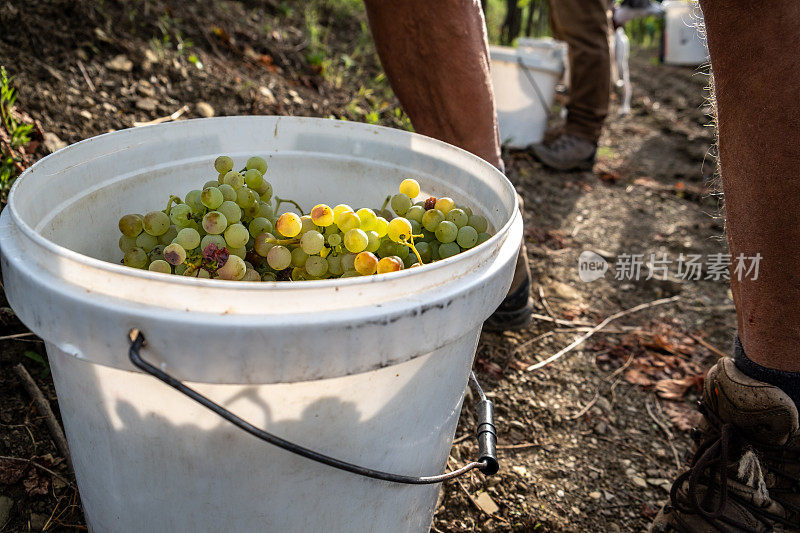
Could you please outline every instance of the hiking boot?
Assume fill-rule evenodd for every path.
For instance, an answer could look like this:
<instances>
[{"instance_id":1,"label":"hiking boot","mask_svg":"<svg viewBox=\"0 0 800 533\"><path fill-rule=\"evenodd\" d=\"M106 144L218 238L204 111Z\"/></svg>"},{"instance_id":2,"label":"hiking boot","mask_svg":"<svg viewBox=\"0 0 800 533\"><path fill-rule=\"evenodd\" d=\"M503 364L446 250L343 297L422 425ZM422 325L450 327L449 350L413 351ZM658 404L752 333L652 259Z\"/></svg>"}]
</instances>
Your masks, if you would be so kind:
<instances>
[{"instance_id":1,"label":"hiking boot","mask_svg":"<svg viewBox=\"0 0 800 533\"><path fill-rule=\"evenodd\" d=\"M545 165L551 168L564 171L575 170L591 170L594 164L596 152L596 144L571 134L563 134L551 142L532 145L531 149L535 158Z\"/></svg>"},{"instance_id":2,"label":"hiking boot","mask_svg":"<svg viewBox=\"0 0 800 533\"><path fill-rule=\"evenodd\" d=\"M797 407L787 394L777 387L750 378L736 368L732 358L724 358L711 368L705 380L701 410L704 416L701 427L693 432L699 444L690 468L676 479L670 492L670 502L664 506L652 525L652 533L681 532L800 532L800 431Z\"/></svg>"}]
</instances>

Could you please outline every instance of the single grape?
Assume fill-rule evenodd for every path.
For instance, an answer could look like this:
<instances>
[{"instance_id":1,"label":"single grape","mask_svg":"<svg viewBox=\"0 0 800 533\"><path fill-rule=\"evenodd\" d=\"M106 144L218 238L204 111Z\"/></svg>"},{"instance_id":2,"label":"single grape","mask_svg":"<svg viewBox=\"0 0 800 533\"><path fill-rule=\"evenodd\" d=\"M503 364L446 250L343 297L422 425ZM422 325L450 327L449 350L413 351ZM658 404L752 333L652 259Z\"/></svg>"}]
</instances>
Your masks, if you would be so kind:
<instances>
[{"instance_id":1,"label":"single grape","mask_svg":"<svg viewBox=\"0 0 800 533\"><path fill-rule=\"evenodd\" d=\"M136 239L136 246L143 249L146 252L150 252L158 243L158 239L155 237L146 233L141 233Z\"/></svg>"},{"instance_id":2,"label":"single grape","mask_svg":"<svg viewBox=\"0 0 800 533\"><path fill-rule=\"evenodd\" d=\"M365 276L374 274L376 273L379 260L374 254L368 251L363 251L356 256L354 260L354 269L360 274Z\"/></svg>"},{"instance_id":3,"label":"single grape","mask_svg":"<svg viewBox=\"0 0 800 533\"><path fill-rule=\"evenodd\" d=\"M266 272L262 275L261 280L263 282L273 282L277 281L277 278L275 274L271 272Z\"/></svg>"},{"instance_id":4,"label":"single grape","mask_svg":"<svg viewBox=\"0 0 800 533\"><path fill-rule=\"evenodd\" d=\"M130 237L123 235L119 239L118 243L119 247L122 252L126 252L131 249L137 246L136 241L138 240L134 237Z\"/></svg>"},{"instance_id":5,"label":"single grape","mask_svg":"<svg viewBox=\"0 0 800 533\"><path fill-rule=\"evenodd\" d=\"M137 268L145 268L147 264L148 258L147 253L142 248L134 247L129 250L124 254L123 263L126 266Z\"/></svg>"},{"instance_id":6,"label":"single grape","mask_svg":"<svg viewBox=\"0 0 800 533\"><path fill-rule=\"evenodd\" d=\"M361 224L361 220L355 212L350 211L342 213L337 223L337 226L342 233L345 233L351 229L359 228Z\"/></svg>"},{"instance_id":7,"label":"single grape","mask_svg":"<svg viewBox=\"0 0 800 533\"><path fill-rule=\"evenodd\" d=\"M340 277L340 278L359 277L361 276L358 272L353 269L351 270L345 270Z\"/></svg>"},{"instance_id":8,"label":"single grape","mask_svg":"<svg viewBox=\"0 0 800 533\"><path fill-rule=\"evenodd\" d=\"M260 172L262 175L266 173L267 169L267 162L261 157L257 156L253 156L247 160L246 165L245 165L247 169L254 169Z\"/></svg>"},{"instance_id":9,"label":"single grape","mask_svg":"<svg viewBox=\"0 0 800 533\"><path fill-rule=\"evenodd\" d=\"M435 204L435 208L443 212L445 215L451 210L455 207L455 203L452 199L447 197L443 197L438 199Z\"/></svg>"},{"instance_id":10,"label":"single grape","mask_svg":"<svg viewBox=\"0 0 800 533\"><path fill-rule=\"evenodd\" d=\"M406 213L404 217L411 221L415 221L422 224L422 219L426 211L422 206L413 205Z\"/></svg>"},{"instance_id":11,"label":"single grape","mask_svg":"<svg viewBox=\"0 0 800 533\"><path fill-rule=\"evenodd\" d=\"M393 255L400 257L401 259L405 259L409 255L411 254L411 250L408 246L398 243L390 243L394 246L394 251Z\"/></svg>"},{"instance_id":12,"label":"single grape","mask_svg":"<svg viewBox=\"0 0 800 533\"><path fill-rule=\"evenodd\" d=\"M334 224L338 224L340 218L343 213L348 212L353 212L353 209L349 205L345 204L339 204L333 208L334 218Z\"/></svg>"},{"instance_id":13,"label":"single grape","mask_svg":"<svg viewBox=\"0 0 800 533\"><path fill-rule=\"evenodd\" d=\"M147 270L168 274L172 274L172 268L169 263L164 260L159 259L151 262Z\"/></svg>"},{"instance_id":14,"label":"single grape","mask_svg":"<svg viewBox=\"0 0 800 533\"><path fill-rule=\"evenodd\" d=\"M466 213L468 217L470 217L474 214L472 210L469 206L457 206L461 209Z\"/></svg>"},{"instance_id":15,"label":"single grape","mask_svg":"<svg viewBox=\"0 0 800 533\"><path fill-rule=\"evenodd\" d=\"M412 234L412 228L410 223L406 218L398 217L389 222L388 230L387 234L390 239L395 242L398 242L409 239Z\"/></svg>"},{"instance_id":16,"label":"single grape","mask_svg":"<svg viewBox=\"0 0 800 533\"><path fill-rule=\"evenodd\" d=\"M227 184L221 184L216 188L222 193L224 201L234 201L235 203L236 197L236 190L231 186Z\"/></svg>"},{"instance_id":17,"label":"single grape","mask_svg":"<svg viewBox=\"0 0 800 533\"><path fill-rule=\"evenodd\" d=\"M201 240L200 247L201 251L206 249L209 244L213 244L220 249L227 248L227 244L223 236L218 234L209 235L203 236Z\"/></svg>"},{"instance_id":18,"label":"single grape","mask_svg":"<svg viewBox=\"0 0 800 533\"><path fill-rule=\"evenodd\" d=\"M240 221L242 216L242 211L240 207L234 201L226 200L219 206L218 211L224 215L226 220L228 224L236 223Z\"/></svg>"},{"instance_id":19,"label":"single grape","mask_svg":"<svg viewBox=\"0 0 800 533\"><path fill-rule=\"evenodd\" d=\"M222 174L229 172L233 167L233 160L228 156L220 156L216 158L214 163L214 167L216 171Z\"/></svg>"},{"instance_id":20,"label":"single grape","mask_svg":"<svg viewBox=\"0 0 800 533\"><path fill-rule=\"evenodd\" d=\"M482 244L491 238L491 234L484 232L478 234L478 240L476 245Z\"/></svg>"},{"instance_id":21,"label":"single grape","mask_svg":"<svg viewBox=\"0 0 800 533\"><path fill-rule=\"evenodd\" d=\"M329 254L326 259L328 263L328 270L332 275L337 276L341 275L343 272L341 261L341 257L333 254Z\"/></svg>"},{"instance_id":22,"label":"single grape","mask_svg":"<svg viewBox=\"0 0 800 533\"><path fill-rule=\"evenodd\" d=\"M441 259L445 259L449 257L453 256L461 252L461 250L456 242L452 242L440 244L438 252Z\"/></svg>"},{"instance_id":23,"label":"single grape","mask_svg":"<svg viewBox=\"0 0 800 533\"><path fill-rule=\"evenodd\" d=\"M288 212L283 214L278 218L275 229L282 235L289 238L297 236L300 232L302 228L302 223L299 216L294 213Z\"/></svg>"},{"instance_id":24,"label":"single grape","mask_svg":"<svg viewBox=\"0 0 800 533\"><path fill-rule=\"evenodd\" d=\"M262 257L266 257L270 249L275 245L267 241L276 238L270 233L262 233L256 237L254 241L253 248L258 255Z\"/></svg>"},{"instance_id":25,"label":"single grape","mask_svg":"<svg viewBox=\"0 0 800 533\"><path fill-rule=\"evenodd\" d=\"M362 229L350 229L345 233L343 241L347 250L353 253L358 253L366 249L369 242L367 234Z\"/></svg>"},{"instance_id":26,"label":"single grape","mask_svg":"<svg viewBox=\"0 0 800 533\"><path fill-rule=\"evenodd\" d=\"M377 255L381 258L396 255L395 252L396 248L395 243L388 239L383 239L377 251Z\"/></svg>"},{"instance_id":27,"label":"single grape","mask_svg":"<svg viewBox=\"0 0 800 533\"><path fill-rule=\"evenodd\" d=\"M198 247L201 241L201 236L194 228L182 228L176 237L176 242L186 250L192 250Z\"/></svg>"},{"instance_id":28,"label":"single grape","mask_svg":"<svg viewBox=\"0 0 800 533\"><path fill-rule=\"evenodd\" d=\"M207 181L203 186L203 190L204 189L211 187L217 187L221 184L217 181L219 180L209 180L211 181Z\"/></svg>"},{"instance_id":29,"label":"single grape","mask_svg":"<svg viewBox=\"0 0 800 533\"><path fill-rule=\"evenodd\" d=\"M469 226L462 226L458 231L456 240L459 246L464 249L468 249L473 247L477 244L478 240L478 233L473 227Z\"/></svg>"},{"instance_id":30,"label":"single grape","mask_svg":"<svg viewBox=\"0 0 800 533\"><path fill-rule=\"evenodd\" d=\"M184 275L188 268L186 264L182 264L175 267L174 268L174 273L177 275Z\"/></svg>"},{"instance_id":31,"label":"single grape","mask_svg":"<svg viewBox=\"0 0 800 533\"><path fill-rule=\"evenodd\" d=\"M280 245L276 245L270 249L266 257L269 266L275 270L278 271L284 270L290 266L292 259L292 255L288 248Z\"/></svg>"},{"instance_id":32,"label":"single grape","mask_svg":"<svg viewBox=\"0 0 800 533\"><path fill-rule=\"evenodd\" d=\"M431 248L431 260L434 261L441 259L438 252L440 244L437 240L434 239L434 240L429 243Z\"/></svg>"},{"instance_id":33,"label":"single grape","mask_svg":"<svg viewBox=\"0 0 800 533\"><path fill-rule=\"evenodd\" d=\"M380 274L398 271L402 270L404 268L404 264L402 259L396 256L389 256L383 258L378 262L377 267L377 273Z\"/></svg>"},{"instance_id":34,"label":"single grape","mask_svg":"<svg viewBox=\"0 0 800 533\"><path fill-rule=\"evenodd\" d=\"M409 268L413 265L417 263L416 255L412 254L408 254L407 256L403 258L404 269L405 268Z\"/></svg>"},{"instance_id":35,"label":"single grape","mask_svg":"<svg viewBox=\"0 0 800 533\"><path fill-rule=\"evenodd\" d=\"M265 218L271 221L275 218L274 210L270 204L264 201L259 201L258 207L258 211L257 216Z\"/></svg>"},{"instance_id":36,"label":"single grape","mask_svg":"<svg viewBox=\"0 0 800 533\"><path fill-rule=\"evenodd\" d=\"M239 257L244 260L246 258L247 252L245 248L246 247L242 247L234 248L228 247L229 252L232 257L234 255Z\"/></svg>"},{"instance_id":37,"label":"single grape","mask_svg":"<svg viewBox=\"0 0 800 533\"><path fill-rule=\"evenodd\" d=\"M143 228L146 233L156 237L165 233L169 228L171 222L168 216L163 211L154 211L146 214L143 219Z\"/></svg>"},{"instance_id":38,"label":"single grape","mask_svg":"<svg viewBox=\"0 0 800 533\"><path fill-rule=\"evenodd\" d=\"M327 241L330 246L337 246L341 244L342 244L342 237L341 233L333 233L327 236Z\"/></svg>"},{"instance_id":39,"label":"single grape","mask_svg":"<svg viewBox=\"0 0 800 533\"><path fill-rule=\"evenodd\" d=\"M421 235L423 230L423 229L420 223L415 220L409 220L412 230L412 234L415 235Z\"/></svg>"},{"instance_id":40,"label":"single grape","mask_svg":"<svg viewBox=\"0 0 800 533\"><path fill-rule=\"evenodd\" d=\"M218 208L222 203L225 200L222 192L216 187L206 187L202 192L200 196L200 200L203 205L208 208L213 210Z\"/></svg>"},{"instance_id":41,"label":"single grape","mask_svg":"<svg viewBox=\"0 0 800 533\"><path fill-rule=\"evenodd\" d=\"M262 201L267 202L271 200L273 193L273 188L271 184L266 180L264 180L260 188L255 192L258 192Z\"/></svg>"},{"instance_id":42,"label":"single grape","mask_svg":"<svg viewBox=\"0 0 800 533\"><path fill-rule=\"evenodd\" d=\"M249 168L244 174L245 182L246 186L252 190L257 191L262 185L264 180L262 174L257 169L253 168Z\"/></svg>"},{"instance_id":43,"label":"single grape","mask_svg":"<svg viewBox=\"0 0 800 533\"><path fill-rule=\"evenodd\" d=\"M160 235L157 239L159 244L167 245L171 243L177 236L178 231L178 227L174 225L170 225L168 229L164 234Z\"/></svg>"},{"instance_id":44,"label":"single grape","mask_svg":"<svg viewBox=\"0 0 800 533\"><path fill-rule=\"evenodd\" d=\"M334 214L332 209L328 206L324 204L318 204L312 209L310 217L316 226L325 227L331 226L334 222Z\"/></svg>"},{"instance_id":45,"label":"single grape","mask_svg":"<svg viewBox=\"0 0 800 533\"><path fill-rule=\"evenodd\" d=\"M376 231L381 238L387 235L388 229L388 221L383 217L376 217L376 225L374 231Z\"/></svg>"},{"instance_id":46,"label":"single grape","mask_svg":"<svg viewBox=\"0 0 800 533\"><path fill-rule=\"evenodd\" d=\"M305 269L308 274L316 278L320 278L326 274L328 270L328 264L327 260L321 257L317 256L310 256L306 261L305 265Z\"/></svg>"},{"instance_id":47,"label":"single grape","mask_svg":"<svg viewBox=\"0 0 800 533\"><path fill-rule=\"evenodd\" d=\"M296 247L291 250L291 265L294 267L303 267L308 259L309 255L304 252L301 247Z\"/></svg>"},{"instance_id":48,"label":"single grape","mask_svg":"<svg viewBox=\"0 0 800 533\"><path fill-rule=\"evenodd\" d=\"M202 194L202 190L195 189L188 192L185 197L184 202L191 207L192 206L199 202L200 196Z\"/></svg>"},{"instance_id":49,"label":"single grape","mask_svg":"<svg viewBox=\"0 0 800 533\"><path fill-rule=\"evenodd\" d=\"M230 249L235 248L242 248L246 245L250 235L248 229L243 225L239 223L229 225L224 232L224 237Z\"/></svg>"},{"instance_id":50,"label":"single grape","mask_svg":"<svg viewBox=\"0 0 800 533\"><path fill-rule=\"evenodd\" d=\"M202 220L202 226L205 231L210 234L222 234L227 227L228 222L225 216L220 211L211 211L205 215Z\"/></svg>"},{"instance_id":51,"label":"single grape","mask_svg":"<svg viewBox=\"0 0 800 533\"><path fill-rule=\"evenodd\" d=\"M172 207L170 211L170 219L172 223L181 228L186 227L191 220L191 209L189 205L181 203L183 204L178 204Z\"/></svg>"},{"instance_id":52,"label":"single grape","mask_svg":"<svg viewBox=\"0 0 800 533\"><path fill-rule=\"evenodd\" d=\"M313 230L317 230L317 226L313 222L310 215L304 215L300 217L301 221L301 235Z\"/></svg>"},{"instance_id":53,"label":"single grape","mask_svg":"<svg viewBox=\"0 0 800 533\"><path fill-rule=\"evenodd\" d=\"M424 263L428 263L432 261L431 245L427 242L419 242L414 244L421 258Z\"/></svg>"},{"instance_id":54,"label":"single grape","mask_svg":"<svg viewBox=\"0 0 800 533\"><path fill-rule=\"evenodd\" d=\"M178 265L182 263L186 260L186 250L180 245L176 243L173 243L165 247L164 252L164 257L166 261L170 264L174 266Z\"/></svg>"},{"instance_id":55,"label":"single grape","mask_svg":"<svg viewBox=\"0 0 800 533\"><path fill-rule=\"evenodd\" d=\"M443 221L437 226L435 233L437 240L442 243L447 243L455 241L457 236L458 230L457 226L452 222L448 221Z\"/></svg>"},{"instance_id":56,"label":"single grape","mask_svg":"<svg viewBox=\"0 0 800 533\"><path fill-rule=\"evenodd\" d=\"M303 281L307 279L306 276L307 276L305 268L299 267L293 267L290 276L292 281Z\"/></svg>"},{"instance_id":57,"label":"single grape","mask_svg":"<svg viewBox=\"0 0 800 533\"><path fill-rule=\"evenodd\" d=\"M422 224L425 229L429 231L434 232L441 222L445 221L445 215L439 210L434 208L426 211L422 218Z\"/></svg>"},{"instance_id":58,"label":"single grape","mask_svg":"<svg viewBox=\"0 0 800 533\"><path fill-rule=\"evenodd\" d=\"M424 228L423 227L421 241L430 242L436 241L435 233Z\"/></svg>"},{"instance_id":59,"label":"single grape","mask_svg":"<svg viewBox=\"0 0 800 533\"><path fill-rule=\"evenodd\" d=\"M238 255L230 255L228 259L222 267L217 270L217 275L222 279L226 280L239 281L245 276L247 270L244 262Z\"/></svg>"},{"instance_id":60,"label":"single grape","mask_svg":"<svg viewBox=\"0 0 800 533\"><path fill-rule=\"evenodd\" d=\"M420 185L416 180L412 179L406 179L401 182L399 188L399 192L407 196L412 199L417 197L420 192Z\"/></svg>"},{"instance_id":61,"label":"single grape","mask_svg":"<svg viewBox=\"0 0 800 533\"><path fill-rule=\"evenodd\" d=\"M152 249L148 254L149 259L151 262L157 260L164 260L163 252L166 246L159 244Z\"/></svg>"},{"instance_id":62,"label":"single grape","mask_svg":"<svg viewBox=\"0 0 800 533\"><path fill-rule=\"evenodd\" d=\"M248 222L257 217L259 209L257 202L249 207L241 209L243 213L242 220Z\"/></svg>"},{"instance_id":63,"label":"single grape","mask_svg":"<svg viewBox=\"0 0 800 533\"><path fill-rule=\"evenodd\" d=\"M273 230L273 226L271 222L266 218L262 217L255 217L250 223L248 227L251 236L254 237L266 232L270 234Z\"/></svg>"},{"instance_id":64,"label":"single grape","mask_svg":"<svg viewBox=\"0 0 800 533\"><path fill-rule=\"evenodd\" d=\"M236 191L236 203L241 207L245 209L255 206L259 200L259 196L252 190L243 186Z\"/></svg>"},{"instance_id":65,"label":"single grape","mask_svg":"<svg viewBox=\"0 0 800 533\"><path fill-rule=\"evenodd\" d=\"M341 256L341 266L344 271L350 270L354 270L354 262L356 254L349 253Z\"/></svg>"},{"instance_id":66,"label":"single grape","mask_svg":"<svg viewBox=\"0 0 800 533\"><path fill-rule=\"evenodd\" d=\"M480 215L473 215L469 217L468 225L473 227L480 234L488 231L488 222L486 218Z\"/></svg>"},{"instance_id":67,"label":"single grape","mask_svg":"<svg viewBox=\"0 0 800 533\"><path fill-rule=\"evenodd\" d=\"M404 216L408 210L412 207L412 202L410 198L406 195L401 193L392 196L390 204L393 210L398 216Z\"/></svg>"},{"instance_id":68,"label":"single grape","mask_svg":"<svg viewBox=\"0 0 800 533\"><path fill-rule=\"evenodd\" d=\"M446 216L446 220L453 222L458 228L465 227L468 223L469 217L464 211L458 208L454 208L448 212Z\"/></svg>"},{"instance_id":69,"label":"single grape","mask_svg":"<svg viewBox=\"0 0 800 533\"><path fill-rule=\"evenodd\" d=\"M368 238L368 243L366 249L366 251L374 253L379 249L381 242L381 238L379 237L377 232L373 231L367 231L366 234Z\"/></svg>"},{"instance_id":70,"label":"single grape","mask_svg":"<svg viewBox=\"0 0 800 533\"><path fill-rule=\"evenodd\" d=\"M425 200L423 205L426 210L434 209L437 201L436 197L431 196Z\"/></svg>"},{"instance_id":71,"label":"single grape","mask_svg":"<svg viewBox=\"0 0 800 533\"><path fill-rule=\"evenodd\" d=\"M361 230L366 231L374 230L375 226L377 222L377 217L375 213L372 209L366 208L362 208L355 211L361 221L360 228Z\"/></svg>"},{"instance_id":72,"label":"single grape","mask_svg":"<svg viewBox=\"0 0 800 533\"><path fill-rule=\"evenodd\" d=\"M247 268L244 277L240 280L243 281L260 282L261 278L260 274L253 268Z\"/></svg>"},{"instance_id":73,"label":"single grape","mask_svg":"<svg viewBox=\"0 0 800 533\"><path fill-rule=\"evenodd\" d=\"M300 245L303 251L309 255L314 255L319 253L324 248L325 242L324 236L316 230L310 230L301 236Z\"/></svg>"},{"instance_id":74,"label":"single grape","mask_svg":"<svg viewBox=\"0 0 800 533\"><path fill-rule=\"evenodd\" d=\"M232 170L225 174L223 179L223 183L229 185L237 190L243 187L245 183L244 178L239 172Z\"/></svg>"},{"instance_id":75,"label":"single grape","mask_svg":"<svg viewBox=\"0 0 800 533\"><path fill-rule=\"evenodd\" d=\"M124 236L134 238L138 236L142 232L143 226L143 216L136 214L128 214L120 218L118 225L120 231Z\"/></svg>"}]
</instances>

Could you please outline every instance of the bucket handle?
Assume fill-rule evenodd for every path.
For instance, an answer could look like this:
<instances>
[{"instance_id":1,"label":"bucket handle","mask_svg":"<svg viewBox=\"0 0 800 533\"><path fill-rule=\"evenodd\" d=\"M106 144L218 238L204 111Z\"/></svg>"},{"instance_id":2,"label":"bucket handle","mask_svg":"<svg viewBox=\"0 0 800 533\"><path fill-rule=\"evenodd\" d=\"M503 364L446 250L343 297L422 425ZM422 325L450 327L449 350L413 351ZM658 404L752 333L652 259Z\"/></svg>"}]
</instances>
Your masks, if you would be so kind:
<instances>
[{"instance_id":1,"label":"bucket handle","mask_svg":"<svg viewBox=\"0 0 800 533\"><path fill-rule=\"evenodd\" d=\"M477 436L479 448L479 460L468 464L454 471L432 476L411 476L389 473L353 464L309 449L267 432L254 426L150 363L141 358L140 350L145 344L145 338L138 329L132 329L129 335L131 343L129 350L129 359L134 366L151 375L248 433L266 442L303 457L348 472L370 478L397 483L419 485L440 483L460 476L476 468L486 475L495 474L499 469L496 453L496 430L494 424L493 403L486 398L472 371L469 379L479 395Z\"/></svg>"},{"instance_id":2,"label":"bucket handle","mask_svg":"<svg viewBox=\"0 0 800 533\"><path fill-rule=\"evenodd\" d=\"M526 77L529 83L533 88L537 96L537 98L545 114L547 122L551 117L551 111L543 94L541 88L540 88L524 63L521 57L517 56L517 61L523 73Z\"/></svg>"}]
</instances>

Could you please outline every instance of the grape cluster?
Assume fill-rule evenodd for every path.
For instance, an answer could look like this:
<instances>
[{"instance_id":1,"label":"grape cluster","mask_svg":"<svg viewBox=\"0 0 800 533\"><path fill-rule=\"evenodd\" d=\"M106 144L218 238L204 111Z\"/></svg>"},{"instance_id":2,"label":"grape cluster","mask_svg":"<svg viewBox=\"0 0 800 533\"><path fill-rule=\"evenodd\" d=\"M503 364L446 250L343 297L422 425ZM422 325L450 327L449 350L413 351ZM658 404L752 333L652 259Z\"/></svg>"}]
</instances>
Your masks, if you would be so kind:
<instances>
[{"instance_id":1,"label":"grape cluster","mask_svg":"<svg viewBox=\"0 0 800 533\"><path fill-rule=\"evenodd\" d=\"M343 203L334 207L319 203L306 215L296 202L273 196L272 186L264 177L268 165L261 156L248 159L243 170L236 171L231 157L219 156L214 163L218 178L205 184L203 189L189 191L184 198L171 196L164 211L124 215L119 221L119 248L124 252L123 265L169 274L239 281L294 281L370 275L403 270L449 257L480 244L490 238L488 220L465 206L458 206L451 198L429 198L414 202L420 194L420 186L415 179L403 179L398 193L387 198L381 209L360 208L356 210ZM300 214L289 211L276 216L283 203L292 204Z\"/></svg>"}]
</instances>

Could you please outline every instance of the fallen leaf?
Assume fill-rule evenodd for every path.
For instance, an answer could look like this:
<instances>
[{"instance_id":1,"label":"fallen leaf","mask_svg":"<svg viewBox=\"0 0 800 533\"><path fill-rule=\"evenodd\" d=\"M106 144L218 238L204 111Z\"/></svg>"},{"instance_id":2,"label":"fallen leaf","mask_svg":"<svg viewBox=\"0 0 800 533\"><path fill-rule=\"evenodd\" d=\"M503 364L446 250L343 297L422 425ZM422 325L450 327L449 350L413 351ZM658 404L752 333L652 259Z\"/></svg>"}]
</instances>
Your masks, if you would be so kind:
<instances>
[{"instance_id":1,"label":"fallen leaf","mask_svg":"<svg viewBox=\"0 0 800 533\"><path fill-rule=\"evenodd\" d=\"M645 374L639 370L634 368L625 371L624 378L628 383L644 386L648 386L652 385L652 380Z\"/></svg>"},{"instance_id":2,"label":"fallen leaf","mask_svg":"<svg viewBox=\"0 0 800 533\"><path fill-rule=\"evenodd\" d=\"M493 514L499 510L499 508L489 494L485 492L480 492L478 495L472 498L474 503L482 510L489 515Z\"/></svg>"},{"instance_id":3,"label":"fallen leaf","mask_svg":"<svg viewBox=\"0 0 800 533\"><path fill-rule=\"evenodd\" d=\"M677 379L666 379L658 381L655 385L655 389L658 396L667 400L679 400L687 393L690 388L696 387L698 388L702 385L703 379L703 375L692 375Z\"/></svg>"},{"instance_id":4,"label":"fallen leaf","mask_svg":"<svg viewBox=\"0 0 800 533\"><path fill-rule=\"evenodd\" d=\"M675 427L684 431L688 431L697 426L702 418L702 416L698 411L688 404L683 402L678 402L668 401L663 403L663 410Z\"/></svg>"}]
</instances>

